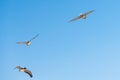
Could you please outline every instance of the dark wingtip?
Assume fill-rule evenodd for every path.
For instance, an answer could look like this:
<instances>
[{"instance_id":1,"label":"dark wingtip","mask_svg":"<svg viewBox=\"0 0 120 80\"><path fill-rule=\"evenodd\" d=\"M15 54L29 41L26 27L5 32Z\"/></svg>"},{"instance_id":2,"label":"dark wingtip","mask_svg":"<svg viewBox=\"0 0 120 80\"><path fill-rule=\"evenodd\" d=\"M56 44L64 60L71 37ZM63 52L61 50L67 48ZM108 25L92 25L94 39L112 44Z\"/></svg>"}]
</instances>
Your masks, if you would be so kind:
<instances>
[{"instance_id":1,"label":"dark wingtip","mask_svg":"<svg viewBox=\"0 0 120 80\"><path fill-rule=\"evenodd\" d=\"M91 10L93 12L96 10Z\"/></svg>"},{"instance_id":2,"label":"dark wingtip","mask_svg":"<svg viewBox=\"0 0 120 80\"><path fill-rule=\"evenodd\" d=\"M75 20L72 20L68 21L68 23L70 23L74 21Z\"/></svg>"},{"instance_id":3,"label":"dark wingtip","mask_svg":"<svg viewBox=\"0 0 120 80\"><path fill-rule=\"evenodd\" d=\"M33 76L34 75L29 76L32 78Z\"/></svg>"},{"instance_id":4,"label":"dark wingtip","mask_svg":"<svg viewBox=\"0 0 120 80\"><path fill-rule=\"evenodd\" d=\"M73 21L68 21L68 23L71 23Z\"/></svg>"}]
</instances>

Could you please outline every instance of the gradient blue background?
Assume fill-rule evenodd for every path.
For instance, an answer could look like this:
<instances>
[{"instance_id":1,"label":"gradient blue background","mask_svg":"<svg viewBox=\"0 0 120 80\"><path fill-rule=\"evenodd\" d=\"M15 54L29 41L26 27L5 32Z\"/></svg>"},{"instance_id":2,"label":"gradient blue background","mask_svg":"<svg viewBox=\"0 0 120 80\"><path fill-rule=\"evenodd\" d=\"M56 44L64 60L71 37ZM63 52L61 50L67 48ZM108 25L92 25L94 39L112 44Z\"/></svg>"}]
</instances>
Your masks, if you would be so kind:
<instances>
[{"instance_id":1,"label":"gradient blue background","mask_svg":"<svg viewBox=\"0 0 120 80\"><path fill-rule=\"evenodd\" d=\"M3 80L120 80L120 15L120 0L0 0L0 39L0 79ZM81 19L76 21L72 23L68 23L68 21L82 13L86 12L92 10L96 10L88 16L86 20ZM32 71L33 75L33 78L31 78L26 74L22 72L18 72L18 70L13 68L19 65L25 67ZM20 41L24 41L28 40L34 36L39 33L39 37L38 37L32 41L31 46L28 46L16 44L16 42Z\"/></svg>"}]
</instances>

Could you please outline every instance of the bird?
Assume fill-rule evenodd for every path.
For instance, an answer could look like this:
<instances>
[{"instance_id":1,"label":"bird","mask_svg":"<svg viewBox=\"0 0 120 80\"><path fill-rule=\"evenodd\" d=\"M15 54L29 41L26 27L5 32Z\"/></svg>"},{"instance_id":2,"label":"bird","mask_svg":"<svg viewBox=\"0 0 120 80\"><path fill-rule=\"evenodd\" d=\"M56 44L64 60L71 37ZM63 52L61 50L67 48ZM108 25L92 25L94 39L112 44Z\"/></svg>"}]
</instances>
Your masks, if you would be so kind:
<instances>
[{"instance_id":1,"label":"bird","mask_svg":"<svg viewBox=\"0 0 120 80\"><path fill-rule=\"evenodd\" d=\"M24 72L28 74L31 78L33 77L32 72L25 67L23 68L19 66L15 67L15 68L19 69L19 72Z\"/></svg>"},{"instance_id":2,"label":"bird","mask_svg":"<svg viewBox=\"0 0 120 80\"><path fill-rule=\"evenodd\" d=\"M69 21L70 22L76 21L77 20L81 18L84 19L86 19L87 15L93 12L95 10L90 10L92 11L89 11L85 13L81 14L78 16Z\"/></svg>"},{"instance_id":3,"label":"bird","mask_svg":"<svg viewBox=\"0 0 120 80\"><path fill-rule=\"evenodd\" d=\"M32 40L39 36L39 34L37 34L37 35L30 39L30 40L23 42L17 42L17 44L27 44L25 45L30 46Z\"/></svg>"}]
</instances>

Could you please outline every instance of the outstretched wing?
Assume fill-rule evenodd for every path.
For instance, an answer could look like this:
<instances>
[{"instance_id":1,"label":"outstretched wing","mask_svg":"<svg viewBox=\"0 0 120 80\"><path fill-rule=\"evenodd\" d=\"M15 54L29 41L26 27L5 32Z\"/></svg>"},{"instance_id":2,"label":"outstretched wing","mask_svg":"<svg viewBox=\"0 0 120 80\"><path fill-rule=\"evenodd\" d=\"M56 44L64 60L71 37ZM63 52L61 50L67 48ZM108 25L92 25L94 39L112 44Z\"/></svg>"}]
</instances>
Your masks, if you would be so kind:
<instances>
[{"instance_id":1,"label":"outstretched wing","mask_svg":"<svg viewBox=\"0 0 120 80\"><path fill-rule=\"evenodd\" d=\"M29 42L33 40L34 39L40 35L38 33L37 35L30 39Z\"/></svg>"},{"instance_id":2,"label":"outstretched wing","mask_svg":"<svg viewBox=\"0 0 120 80\"><path fill-rule=\"evenodd\" d=\"M13 69L17 69L16 68L20 70L20 69L23 67L17 66Z\"/></svg>"},{"instance_id":3,"label":"outstretched wing","mask_svg":"<svg viewBox=\"0 0 120 80\"><path fill-rule=\"evenodd\" d=\"M15 42L18 44L26 44L26 42Z\"/></svg>"},{"instance_id":4,"label":"outstretched wing","mask_svg":"<svg viewBox=\"0 0 120 80\"><path fill-rule=\"evenodd\" d=\"M31 78L33 77L32 72L26 69L24 72L28 74Z\"/></svg>"},{"instance_id":5,"label":"outstretched wing","mask_svg":"<svg viewBox=\"0 0 120 80\"><path fill-rule=\"evenodd\" d=\"M77 20L81 18L81 16L77 16L79 17L74 18L68 22L72 22Z\"/></svg>"},{"instance_id":6,"label":"outstretched wing","mask_svg":"<svg viewBox=\"0 0 120 80\"><path fill-rule=\"evenodd\" d=\"M91 11L85 13L82 15L87 15L93 12L95 10L91 10Z\"/></svg>"}]
</instances>

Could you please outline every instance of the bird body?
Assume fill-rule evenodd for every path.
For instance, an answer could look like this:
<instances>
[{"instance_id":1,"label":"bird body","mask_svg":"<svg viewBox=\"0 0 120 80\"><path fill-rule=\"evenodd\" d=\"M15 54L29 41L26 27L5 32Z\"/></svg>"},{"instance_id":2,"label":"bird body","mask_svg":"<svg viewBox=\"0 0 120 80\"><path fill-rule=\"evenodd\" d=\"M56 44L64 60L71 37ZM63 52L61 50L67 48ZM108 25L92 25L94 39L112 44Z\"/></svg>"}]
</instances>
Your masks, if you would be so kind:
<instances>
[{"instance_id":1,"label":"bird body","mask_svg":"<svg viewBox=\"0 0 120 80\"><path fill-rule=\"evenodd\" d=\"M17 42L17 44L27 44L25 45L30 46L32 40L36 38L39 34L38 34L29 40L25 42Z\"/></svg>"},{"instance_id":2,"label":"bird body","mask_svg":"<svg viewBox=\"0 0 120 80\"><path fill-rule=\"evenodd\" d=\"M31 77L33 77L32 72L26 68L25 67L23 68L19 66L15 67L18 69L19 69L20 72L25 72L26 73Z\"/></svg>"},{"instance_id":3,"label":"bird body","mask_svg":"<svg viewBox=\"0 0 120 80\"><path fill-rule=\"evenodd\" d=\"M27 41L26 44L28 46L30 46L31 42L29 41Z\"/></svg>"},{"instance_id":4,"label":"bird body","mask_svg":"<svg viewBox=\"0 0 120 80\"><path fill-rule=\"evenodd\" d=\"M86 15L82 15L84 14L80 15L80 18L85 19L86 19Z\"/></svg>"},{"instance_id":5,"label":"bird body","mask_svg":"<svg viewBox=\"0 0 120 80\"><path fill-rule=\"evenodd\" d=\"M74 18L71 20L69 21L71 22L75 21L81 18L84 19L86 19L87 15L93 12L95 10L90 10L92 11L89 11L83 14L81 14L75 18Z\"/></svg>"}]
</instances>

